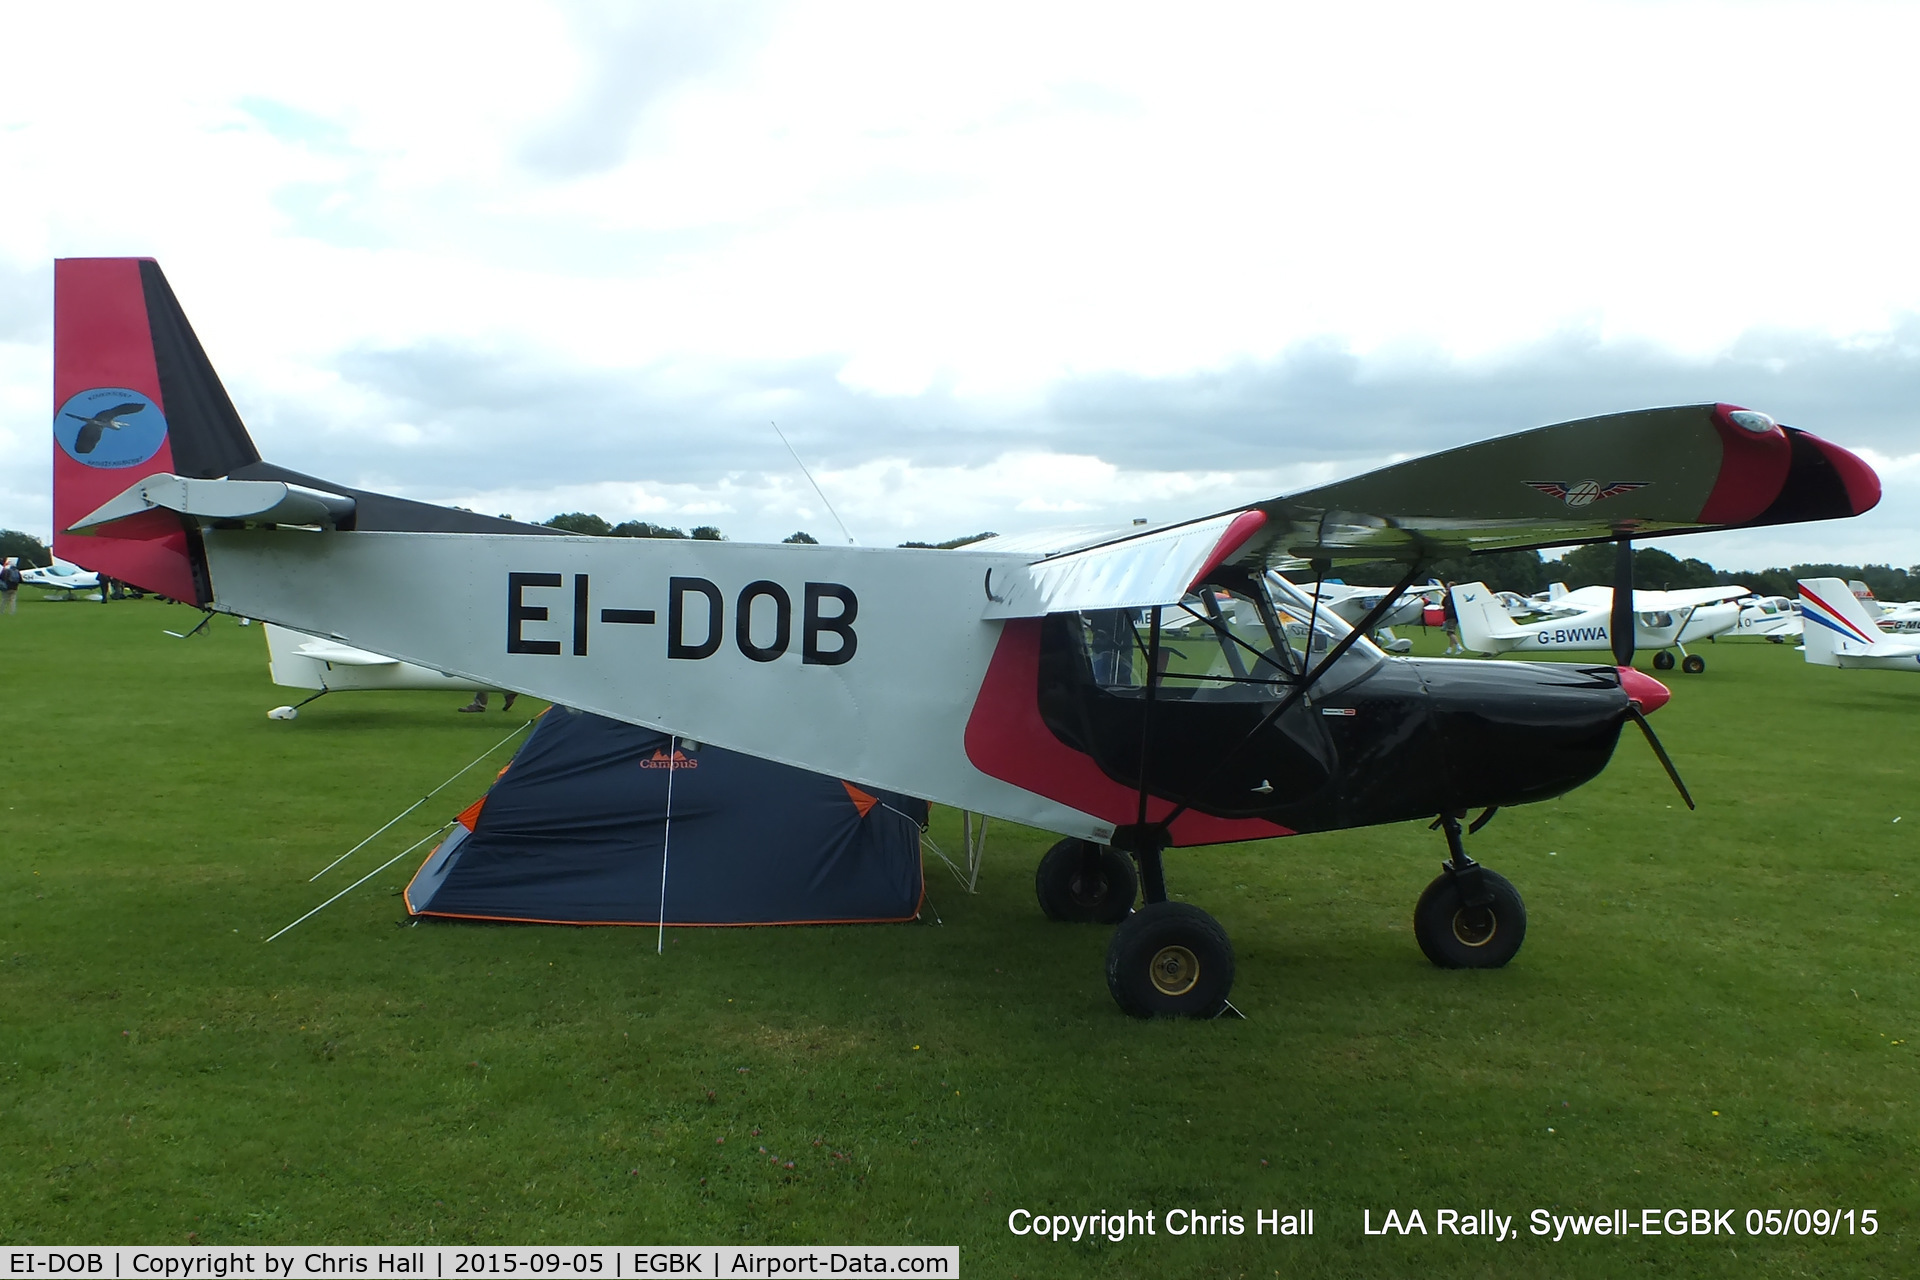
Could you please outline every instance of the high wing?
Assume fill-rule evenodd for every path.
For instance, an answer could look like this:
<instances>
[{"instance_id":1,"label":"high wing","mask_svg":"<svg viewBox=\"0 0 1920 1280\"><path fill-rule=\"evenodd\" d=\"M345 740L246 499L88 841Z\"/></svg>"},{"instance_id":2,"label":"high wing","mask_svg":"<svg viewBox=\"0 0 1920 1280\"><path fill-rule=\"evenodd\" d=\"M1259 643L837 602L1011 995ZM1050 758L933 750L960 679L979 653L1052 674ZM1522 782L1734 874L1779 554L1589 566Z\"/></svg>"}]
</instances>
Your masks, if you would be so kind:
<instances>
[{"instance_id":1,"label":"high wing","mask_svg":"<svg viewBox=\"0 0 1920 1280\"><path fill-rule=\"evenodd\" d=\"M1634 609L1642 611L1681 610L1734 600L1750 594L1748 589L1740 584L1666 591L1639 589L1634 590ZM1571 591L1542 607L1542 612L1575 612L1611 608L1612 588L1608 586L1592 586Z\"/></svg>"},{"instance_id":2,"label":"high wing","mask_svg":"<svg viewBox=\"0 0 1920 1280\"><path fill-rule=\"evenodd\" d=\"M1636 607L1645 607L1669 609L1697 608L1707 605L1737 600L1751 594L1745 586L1735 584L1726 586L1680 589L1673 591L1635 591ZM1648 596L1659 602L1642 605L1641 601Z\"/></svg>"},{"instance_id":3,"label":"high wing","mask_svg":"<svg viewBox=\"0 0 1920 1280\"><path fill-rule=\"evenodd\" d=\"M1631 411L1543 427L1399 463L1340 482L1183 523L1146 529L1035 561L1017 582L996 581L984 617L1007 618L1077 609L1166 605L1223 562L1285 568L1292 562L1422 561L1476 554L1852 516L1872 508L1880 498L1879 478L1853 454L1762 414L1723 403Z\"/></svg>"}]
</instances>

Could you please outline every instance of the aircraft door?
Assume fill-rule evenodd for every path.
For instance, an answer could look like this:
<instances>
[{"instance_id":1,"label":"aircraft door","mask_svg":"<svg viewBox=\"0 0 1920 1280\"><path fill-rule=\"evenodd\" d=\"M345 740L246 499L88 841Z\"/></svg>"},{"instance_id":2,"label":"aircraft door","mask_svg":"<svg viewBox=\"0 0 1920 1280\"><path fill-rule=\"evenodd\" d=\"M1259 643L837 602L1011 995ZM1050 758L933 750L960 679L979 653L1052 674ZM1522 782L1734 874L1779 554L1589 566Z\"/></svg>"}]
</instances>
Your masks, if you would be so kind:
<instances>
[{"instance_id":1,"label":"aircraft door","mask_svg":"<svg viewBox=\"0 0 1920 1280\"><path fill-rule=\"evenodd\" d=\"M1197 810L1225 817L1257 817L1312 798L1324 789L1337 771L1337 751L1310 699L1303 699L1244 747L1234 750L1293 688L1303 674L1308 636L1291 637L1263 586L1242 575L1205 586L1162 612L1158 677L1148 698L1151 610L1136 609L1050 615L1045 621L1041 648L1039 706L1046 725L1062 742L1091 756L1107 776L1131 788L1140 786L1143 752L1150 791L1158 797L1189 801Z\"/></svg>"}]
</instances>

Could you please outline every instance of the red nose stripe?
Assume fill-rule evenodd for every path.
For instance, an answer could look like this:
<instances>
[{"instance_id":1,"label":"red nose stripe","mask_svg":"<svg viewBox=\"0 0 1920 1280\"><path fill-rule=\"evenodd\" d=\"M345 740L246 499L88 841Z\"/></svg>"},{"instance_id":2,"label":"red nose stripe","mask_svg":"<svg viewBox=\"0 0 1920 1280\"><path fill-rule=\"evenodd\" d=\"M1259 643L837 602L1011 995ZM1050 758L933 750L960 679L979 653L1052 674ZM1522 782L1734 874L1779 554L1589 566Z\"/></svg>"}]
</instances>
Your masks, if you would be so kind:
<instances>
[{"instance_id":1,"label":"red nose stripe","mask_svg":"<svg viewBox=\"0 0 1920 1280\"><path fill-rule=\"evenodd\" d=\"M1621 687L1631 701L1639 706L1643 714L1652 713L1664 705L1671 697L1670 690L1657 679L1630 667L1619 667Z\"/></svg>"}]
</instances>

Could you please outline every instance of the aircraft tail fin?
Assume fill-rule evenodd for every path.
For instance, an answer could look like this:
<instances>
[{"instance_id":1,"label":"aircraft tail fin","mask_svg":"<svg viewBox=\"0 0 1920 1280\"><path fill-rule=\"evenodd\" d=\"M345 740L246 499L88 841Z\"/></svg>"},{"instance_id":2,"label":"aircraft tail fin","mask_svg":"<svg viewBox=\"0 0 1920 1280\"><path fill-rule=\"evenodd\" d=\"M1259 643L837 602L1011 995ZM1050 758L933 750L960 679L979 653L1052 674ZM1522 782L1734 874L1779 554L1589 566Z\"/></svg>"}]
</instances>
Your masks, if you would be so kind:
<instances>
[{"instance_id":1,"label":"aircraft tail fin","mask_svg":"<svg viewBox=\"0 0 1920 1280\"><path fill-rule=\"evenodd\" d=\"M157 263L150 259L64 259L56 262L53 444L55 555L174 599L206 604L210 597L192 537L177 517L161 511L86 538L68 532L77 521L148 476L167 473L194 478L219 478L261 458Z\"/></svg>"},{"instance_id":2,"label":"aircraft tail fin","mask_svg":"<svg viewBox=\"0 0 1920 1280\"><path fill-rule=\"evenodd\" d=\"M557 530L357 489L264 462L157 263L150 259L60 259L55 271L54 549L59 557L158 594L201 605L213 603L197 529L206 522L313 525L354 530L561 534Z\"/></svg>"},{"instance_id":3,"label":"aircraft tail fin","mask_svg":"<svg viewBox=\"0 0 1920 1280\"><path fill-rule=\"evenodd\" d=\"M1836 578L1799 579L1806 661L1820 665L1838 665L1837 659L1840 655L1868 653L1881 638L1881 633L1863 605L1852 593L1846 583Z\"/></svg>"},{"instance_id":4,"label":"aircraft tail fin","mask_svg":"<svg viewBox=\"0 0 1920 1280\"><path fill-rule=\"evenodd\" d=\"M1857 579L1848 581L1846 585L1855 599L1859 601L1868 615L1877 618L1886 611L1879 603L1872 590L1865 582Z\"/></svg>"},{"instance_id":5,"label":"aircraft tail fin","mask_svg":"<svg viewBox=\"0 0 1920 1280\"><path fill-rule=\"evenodd\" d=\"M1497 596L1481 582L1454 586L1452 594L1462 642L1467 648L1484 653L1500 652L1513 647L1513 642L1524 638L1528 632L1513 623L1497 602Z\"/></svg>"}]
</instances>

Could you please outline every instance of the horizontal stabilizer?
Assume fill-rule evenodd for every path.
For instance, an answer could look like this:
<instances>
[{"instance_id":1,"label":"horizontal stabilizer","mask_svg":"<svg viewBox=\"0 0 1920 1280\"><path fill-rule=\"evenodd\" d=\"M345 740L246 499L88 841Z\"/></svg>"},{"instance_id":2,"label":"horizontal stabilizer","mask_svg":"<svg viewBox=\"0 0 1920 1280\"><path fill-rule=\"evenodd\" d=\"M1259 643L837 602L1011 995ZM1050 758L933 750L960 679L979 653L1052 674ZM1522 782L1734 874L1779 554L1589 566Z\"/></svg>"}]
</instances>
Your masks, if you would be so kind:
<instances>
[{"instance_id":1,"label":"horizontal stabilizer","mask_svg":"<svg viewBox=\"0 0 1920 1280\"><path fill-rule=\"evenodd\" d=\"M303 489L278 481L196 479L170 474L155 474L142 479L69 527L69 533L91 534L156 511L168 511L194 521L335 527L352 516L356 503L350 498Z\"/></svg>"}]
</instances>

